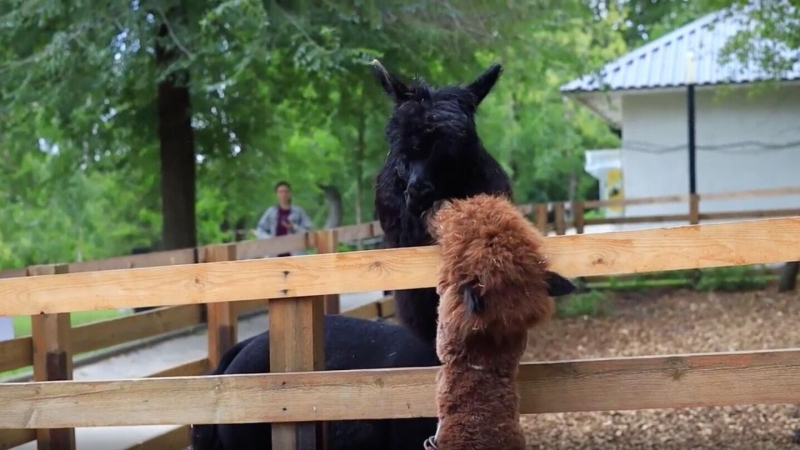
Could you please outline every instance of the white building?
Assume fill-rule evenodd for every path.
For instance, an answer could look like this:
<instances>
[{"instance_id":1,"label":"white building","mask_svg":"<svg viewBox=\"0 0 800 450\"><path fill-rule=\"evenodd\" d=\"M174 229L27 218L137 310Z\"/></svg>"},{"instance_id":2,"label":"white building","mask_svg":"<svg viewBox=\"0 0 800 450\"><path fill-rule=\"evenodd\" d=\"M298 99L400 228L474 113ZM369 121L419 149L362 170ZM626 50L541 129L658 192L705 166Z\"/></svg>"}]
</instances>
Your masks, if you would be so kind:
<instances>
[{"instance_id":1,"label":"white building","mask_svg":"<svg viewBox=\"0 0 800 450\"><path fill-rule=\"evenodd\" d=\"M719 12L710 14L645 45L603 67L600 71L601 77L588 75L561 86L563 94L585 105L616 129L621 130L622 148L618 150L618 161L609 161L609 151L602 150L606 167L622 167L622 192L625 198L634 198L689 194L687 76L695 81L696 190L698 194L800 186L800 62L782 78L776 89L754 91L754 82L766 79L764 73L753 66L735 62L722 64L718 56L728 39L744 26L741 16L729 16ZM800 195L700 202L700 212L710 212L800 207ZM688 203L627 206L615 214L628 216L688 214ZM628 225L620 228L652 227L656 225ZM592 170L588 166L592 156L587 154L587 171ZM721 93L721 85L730 88Z\"/></svg>"}]
</instances>

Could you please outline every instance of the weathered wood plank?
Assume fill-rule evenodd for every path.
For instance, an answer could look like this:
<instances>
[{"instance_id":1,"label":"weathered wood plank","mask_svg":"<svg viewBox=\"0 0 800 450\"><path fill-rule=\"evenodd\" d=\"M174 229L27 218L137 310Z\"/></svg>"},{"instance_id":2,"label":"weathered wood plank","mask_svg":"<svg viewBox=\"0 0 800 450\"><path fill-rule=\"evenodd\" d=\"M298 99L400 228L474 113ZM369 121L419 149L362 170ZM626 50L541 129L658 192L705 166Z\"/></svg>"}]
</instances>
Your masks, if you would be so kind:
<instances>
[{"instance_id":1,"label":"weathered wood plank","mask_svg":"<svg viewBox=\"0 0 800 450\"><path fill-rule=\"evenodd\" d=\"M114 426L160 424L278 422L421 417L435 415L435 376L437 368L284 373L206 377L6 384L0 390L0 428L23 428L78 426ZM519 378L522 413L626 410L764 404L800 404L800 349L788 350L621 358L522 364Z\"/></svg>"},{"instance_id":2,"label":"weathered wood plank","mask_svg":"<svg viewBox=\"0 0 800 450\"><path fill-rule=\"evenodd\" d=\"M157 306L295 297L380 290L390 290L435 286L438 257L438 247L432 246L227 262L6 279L0 280L0 315L33 314L143 306ZM551 261L553 269L567 276L593 276L740 265L776 263L800 259L800 217L592 234L547 237L544 252Z\"/></svg>"},{"instance_id":3,"label":"weathered wood plank","mask_svg":"<svg viewBox=\"0 0 800 450\"><path fill-rule=\"evenodd\" d=\"M36 431L31 429L2 429L0 432L0 450L6 450L11 449L32 441L36 439Z\"/></svg>"},{"instance_id":4,"label":"weathered wood plank","mask_svg":"<svg viewBox=\"0 0 800 450\"><path fill-rule=\"evenodd\" d=\"M73 369L72 332L69 312L56 314L41 314L32 316L33 364L33 375L35 382L72 380ZM36 430L37 450L74 450L76 447L74 427L40 427ZM62 276L68 272L68 265L46 265L44 266L33 266L28 269L28 276L44 276L49 275Z\"/></svg>"},{"instance_id":5,"label":"weathered wood plank","mask_svg":"<svg viewBox=\"0 0 800 450\"><path fill-rule=\"evenodd\" d=\"M315 296L270 302L269 325L270 346L269 351L271 373L298 372L325 370L323 338L324 296ZM308 422L304 423L281 423L272 427L272 447L277 449L296 450L323 450L325 441L325 424L321 422Z\"/></svg>"},{"instance_id":6,"label":"weathered wood plank","mask_svg":"<svg viewBox=\"0 0 800 450\"><path fill-rule=\"evenodd\" d=\"M33 363L33 343L30 335L25 337L17 338L11 340L0 342L0 372L12 370L32 365Z\"/></svg>"},{"instance_id":7,"label":"weathered wood plank","mask_svg":"<svg viewBox=\"0 0 800 450\"><path fill-rule=\"evenodd\" d=\"M77 354L147 338L197 325L202 322L202 313L200 305L186 305L181 306L156 309L125 317L101 321L80 326L73 328L73 351Z\"/></svg>"}]
</instances>

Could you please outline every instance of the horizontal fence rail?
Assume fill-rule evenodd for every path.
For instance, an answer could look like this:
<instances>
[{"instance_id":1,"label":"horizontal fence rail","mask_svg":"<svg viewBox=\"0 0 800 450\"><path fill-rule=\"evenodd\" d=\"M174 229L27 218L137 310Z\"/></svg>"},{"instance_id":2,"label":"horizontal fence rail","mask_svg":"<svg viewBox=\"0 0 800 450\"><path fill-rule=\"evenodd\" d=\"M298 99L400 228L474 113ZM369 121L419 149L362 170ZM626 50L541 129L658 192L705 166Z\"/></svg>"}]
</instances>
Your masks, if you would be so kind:
<instances>
[{"instance_id":1,"label":"horizontal fence rail","mask_svg":"<svg viewBox=\"0 0 800 450\"><path fill-rule=\"evenodd\" d=\"M272 435L292 436L290 429L298 422L433 415L432 368L334 372L305 372L321 369L321 304L337 294L434 286L439 258L436 246L331 254L343 236L330 231L292 236L284 246L316 247L317 255L261 260L264 251L272 252L278 239L207 247L194 251L165 252L144 264L130 259L148 255L115 258L111 267L94 262L28 268L26 278L0 278L0 315L31 315L34 319L34 335L0 343L0 371L33 364L37 382L0 384L0 428L21 428L0 431L0 448L22 444L37 436L65 443L64 429L81 426L203 423L202 414L214 415L210 422L277 422ZM520 376L523 412L590 411L763 403L795 403L797 372L798 350L523 364ZM800 217L787 218L546 238L545 251L553 269L569 277L610 275L800 261ZM148 379L88 382L68 381L71 371L50 356L59 356L69 365L73 354L206 323L209 331L209 356L151 374ZM270 303L270 332L274 374L194 378L214 366L223 352L235 342L237 314ZM168 308L72 328L64 318L68 312L147 306ZM366 318L392 315L393 302L385 299L344 314ZM146 449L161 443L186 444L185 427L149 440ZM373 223L353 227L345 237L364 238L377 233ZM565 224L562 204L555 219L561 231ZM207 320L200 304L209 304ZM47 354L36 352L47 345Z\"/></svg>"},{"instance_id":2,"label":"horizontal fence rail","mask_svg":"<svg viewBox=\"0 0 800 450\"><path fill-rule=\"evenodd\" d=\"M0 394L4 407L0 411L0 427L17 428L120 426L129 425L175 425L197 423L230 423L322 421L393 418L436 417L435 378L438 367L424 368L285 373L102 381L73 381L3 385ZM539 413L624 410L721 406L748 404L783 404L800 402L800 350L765 351L618 358L521 364L517 382L522 400L520 410L522 414Z\"/></svg>"},{"instance_id":3,"label":"horizontal fence rail","mask_svg":"<svg viewBox=\"0 0 800 450\"><path fill-rule=\"evenodd\" d=\"M430 246L242 261L198 264L0 279L0 315L33 315L142 306L160 306L298 297L380 290L408 289L435 286L439 258L437 246ZM800 259L800 217L581 235L548 237L543 251L551 261L552 269L569 277L594 276L730 266L776 263Z\"/></svg>"},{"instance_id":4,"label":"horizontal fence rail","mask_svg":"<svg viewBox=\"0 0 800 450\"><path fill-rule=\"evenodd\" d=\"M675 195L641 198L627 198L610 200L562 201L520 205L520 209L525 213L543 217L536 217L537 226L543 231L551 226L561 235L558 225L550 223L547 217L548 209L552 208L558 223L560 214L563 226L578 225L562 219L566 206L571 206L573 214L587 209L611 206L624 206L699 202L703 200L730 200L750 198L775 197L800 195L800 187L782 187L777 188L689 195ZM134 255L126 255L99 260L69 263L69 273L182 264L189 264L196 255L196 248ZM276 255L281 253L308 249L315 246L314 233L303 233L267 239L257 239L235 243L239 260L262 258L266 255ZM799 204L797 210L787 209L699 213L698 220L750 219L764 217L795 216L800 208ZM580 225L652 223L675 221L692 221L691 215L677 214L673 215L636 216L587 219ZM343 243L383 236L379 221L365 223L334 228ZM0 269L0 278L25 277L26 269Z\"/></svg>"}]
</instances>

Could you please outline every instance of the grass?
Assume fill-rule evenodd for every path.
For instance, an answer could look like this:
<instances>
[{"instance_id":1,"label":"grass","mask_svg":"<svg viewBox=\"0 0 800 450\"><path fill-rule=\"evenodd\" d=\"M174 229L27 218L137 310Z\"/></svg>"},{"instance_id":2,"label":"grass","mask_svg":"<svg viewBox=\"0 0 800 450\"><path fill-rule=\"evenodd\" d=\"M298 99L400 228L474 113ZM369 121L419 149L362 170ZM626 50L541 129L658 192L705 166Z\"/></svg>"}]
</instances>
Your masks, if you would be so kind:
<instances>
[{"instance_id":1,"label":"grass","mask_svg":"<svg viewBox=\"0 0 800 450\"><path fill-rule=\"evenodd\" d=\"M714 268L697 270L686 270L641 274L623 279L611 277L607 282L591 283L591 287L615 290L633 290L660 287L674 287L686 288L697 291L712 291L733 292L764 289L768 283L776 278L775 274L769 272L765 266L756 265L754 266L738 266Z\"/></svg>"},{"instance_id":2,"label":"grass","mask_svg":"<svg viewBox=\"0 0 800 450\"><path fill-rule=\"evenodd\" d=\"M562 317L591 316L603 316L611 312L614 292L644 290L656 288L681 288L699 292L739 292L763 289L776 278L775 274L769 273L765 266L756 265L754 266L737 266L706 269L663 272L641 274L623 279L612 277L606 282L589 283L587 292L573 294L557 301L557 316Z\"/></svg>"},{"instance_id":3,"label":"grass","mask_svg":"<svg viewBox=\"0 0 800 450\"><path fill-rule=\"evenodd\" d=\"M611 309L610 297L608 293L604 291L592 290L587 292L574 294L560 299L556 299L556 316L561 317L592 316L600 316L608 314Z\"/></svg>"},{"instance_id":4,"label":"grass","mask_svg":"<svg viewBox=\"0 0 800 450\"><path fill-rule=\"evenodd\" d=\"M71 325L74 327L103 320L111 319L120 317L130 314L127 312L123 312L116 309L112 310L88 311L71 313ZM13 316L14 333L16 337L22 337L31 335L31 323L30 316Z\"/></svg>"}]
</instances>

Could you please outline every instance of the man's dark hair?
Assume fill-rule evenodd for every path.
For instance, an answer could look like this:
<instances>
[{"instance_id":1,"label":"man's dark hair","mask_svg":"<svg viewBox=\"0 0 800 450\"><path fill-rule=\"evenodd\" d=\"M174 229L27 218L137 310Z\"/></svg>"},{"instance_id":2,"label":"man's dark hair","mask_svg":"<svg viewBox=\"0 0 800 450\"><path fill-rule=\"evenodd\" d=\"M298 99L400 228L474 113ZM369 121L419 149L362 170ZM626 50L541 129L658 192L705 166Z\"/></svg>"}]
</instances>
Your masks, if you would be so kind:
<instances>
[{"instance_id":1,"label":"man's dark hair","mask_svg":"<svg viewBox=\"0 0 800 450\"><path fill-rule=\"evenodd\" d=\"M278 188L282 186L286 186L290 191L291 189L291 188L290 184L286 181L280 181L275 185L274 189L276 192Z\"/></svg>"}]
</instances>

